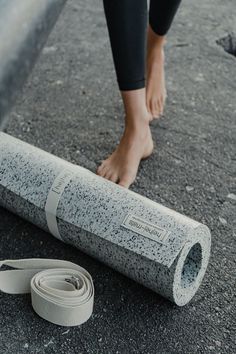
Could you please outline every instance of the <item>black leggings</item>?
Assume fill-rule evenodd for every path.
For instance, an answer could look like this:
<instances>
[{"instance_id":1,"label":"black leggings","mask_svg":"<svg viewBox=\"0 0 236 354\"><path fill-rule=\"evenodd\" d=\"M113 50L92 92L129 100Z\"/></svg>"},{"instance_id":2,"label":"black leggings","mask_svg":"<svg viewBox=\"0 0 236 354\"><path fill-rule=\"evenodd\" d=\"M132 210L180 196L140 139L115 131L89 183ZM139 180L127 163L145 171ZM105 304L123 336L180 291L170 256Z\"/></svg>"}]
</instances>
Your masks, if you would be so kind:
<instances>
[{"instance_id":1,"label":"black leggings","mask_svg":"<svg viewBox=\"0 0 236 354\"><path fill-rule=\"evenodd\" d=\"M148 18L147 0L103 0L106 18L114 61L119 89L122 90L133 90L145 87L145 67L146 45L147 22ZM150 0L149 19L149 23L153 31L159 35L164 35L168 32L181 0Z\"/></svg>"}]
</instances>

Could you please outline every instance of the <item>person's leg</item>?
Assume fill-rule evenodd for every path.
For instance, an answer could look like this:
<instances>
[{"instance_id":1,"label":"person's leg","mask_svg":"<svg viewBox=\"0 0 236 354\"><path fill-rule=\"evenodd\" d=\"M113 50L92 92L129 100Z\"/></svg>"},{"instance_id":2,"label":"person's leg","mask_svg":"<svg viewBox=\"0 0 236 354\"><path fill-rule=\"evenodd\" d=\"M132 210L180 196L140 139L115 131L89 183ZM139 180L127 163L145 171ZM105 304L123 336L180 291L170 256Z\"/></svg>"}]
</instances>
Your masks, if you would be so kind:
<instances>
[{"instance_id":1,"label":"person's leg","mask_svg":"<svg viewBox=\"0 0 236 354\"><path fill-rule=\"evenodd\" d=\"M145 86L145 67L146 35L146 31L148 19L147 6L147 0L103 0L104 9L105 13L110 41L116 72L118 84L121 91L126 90L136 90Z\"/></svg>"},{"instance_id":2,"label":"person's leg","mask_svg":"<svg viewBox=\"0 0 236 354\"><path fill-rule=\"evenodd\" d=\"M125 111L125 130L120 143L111 156L108 157L98 168L97 173L102 176L125 187L129 187L134 180L136 176L140 160L150 155L153 149L153 144L149 124L151 117L147 110L146 103L145 76L146 37L147 21L147 0L104 0L104 5L112 51L117 77L119 87L123 100Z\"/></svg>"},{"instance_id":3,"label":"person's leg","mask_svg":"<svg viewBox=\"0 0 236 354\"><path fill-rule=\"evenodd\" d=\"M147 35L148 38L147 43L147 65L146 69L147 75L147 86L146 90L148 111L152 114L153 117L159 117L163 112L166 96L165 78L164 69L164 45L166 41L166 35L169 30L180 3L182 0L150 0L149 19L149 23Z\"/></svg>"}]
</instances>

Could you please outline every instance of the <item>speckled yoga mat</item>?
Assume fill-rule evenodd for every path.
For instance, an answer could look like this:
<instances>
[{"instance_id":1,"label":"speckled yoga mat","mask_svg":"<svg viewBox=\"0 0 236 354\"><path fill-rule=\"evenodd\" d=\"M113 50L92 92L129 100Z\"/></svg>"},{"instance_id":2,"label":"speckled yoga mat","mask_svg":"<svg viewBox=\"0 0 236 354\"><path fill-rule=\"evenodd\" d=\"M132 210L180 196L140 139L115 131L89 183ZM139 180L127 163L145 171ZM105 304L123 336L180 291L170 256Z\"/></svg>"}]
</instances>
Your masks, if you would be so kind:
<instances>
[{"instance_id":1,"label":"speckled yoga mat","mask_svg":"<svg viewBox=\"0 0 236 354\"><path fill-rule=\"evenodd\" d=\"M98 259L113 268L170 300L181 307L190 301L198 289L205 273L209 261L211 240L210 232L208 227L146 198L104 179L85 169L70 163L4 133L0 133L0 205L13 212L52 234L63 241L76 247L91 256Z\"/></svg>"}]
</instances>

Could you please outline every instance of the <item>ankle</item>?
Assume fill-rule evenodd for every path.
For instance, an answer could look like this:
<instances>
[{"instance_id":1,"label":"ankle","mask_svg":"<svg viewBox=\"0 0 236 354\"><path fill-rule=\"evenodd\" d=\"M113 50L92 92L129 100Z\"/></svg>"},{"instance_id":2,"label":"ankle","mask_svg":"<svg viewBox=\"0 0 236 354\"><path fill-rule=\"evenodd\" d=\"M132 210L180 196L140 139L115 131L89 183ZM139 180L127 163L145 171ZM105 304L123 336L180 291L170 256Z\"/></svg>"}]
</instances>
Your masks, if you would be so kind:
<instances>
[{"instance_id":1,"label":"ankle","mask_svg":"<svg viewBox=\"0 0 236 354\"><path fill-rule=\"evenodd\" d=\"M165 58L164 51L164 47L160 46L161 47L154 47L148 51L147 55L147 59L148 63L150 61L160 61L158 62L163 61L163 63Z\"/></svg>"},{"instance_id":2,"label":"ankle","mask_svg":"<svg viewBox=\"0 0 236 354\"><path fill-rule=\"evenodd\" d=\"M147 52L147 56L149 57L160 56L164 54L164 49L166 42L166 36L160 36L155 33L151 28L149 25L148 33Z\"/></svg>"},{"instance_id":3,"label":"ankle","mask_svg":"<svg viewBox=\"0 0 236 354\"><path fill-rule=\"evenodd\" d=\"M139 109L141 110L136 110L131 112L127 112L125 118L125 125L128 126L140 128L144 128L148 126L149 126L150 120L150 114L147 109L145 105L145 108Z\"/></svg>"},{"instance_id":4,"label":"ankle","mask_svg":"<svg viewBox=\"0 0 236 354\"><path fill-rule=\"evenodd\" d=\"M134 120L128 120L125 125L125 132L140 136L141 137L145 137L147 133L150 129L149 125L149 121L145 119L138 119Z\"/></svg>"},{"instance_id":5,"label":"ankle","mask_svg":"<svg viewBox=\"0 0 236 354\"><path fill-rule=\"evenodd\" d=\"M166 35L159 35L155 32L152 29L150 25L148 27L148 34L147 32L148 38L148 44L151 44L152 46L161 47L163 48L167 42Z\"/></svg>"}]
</instances>

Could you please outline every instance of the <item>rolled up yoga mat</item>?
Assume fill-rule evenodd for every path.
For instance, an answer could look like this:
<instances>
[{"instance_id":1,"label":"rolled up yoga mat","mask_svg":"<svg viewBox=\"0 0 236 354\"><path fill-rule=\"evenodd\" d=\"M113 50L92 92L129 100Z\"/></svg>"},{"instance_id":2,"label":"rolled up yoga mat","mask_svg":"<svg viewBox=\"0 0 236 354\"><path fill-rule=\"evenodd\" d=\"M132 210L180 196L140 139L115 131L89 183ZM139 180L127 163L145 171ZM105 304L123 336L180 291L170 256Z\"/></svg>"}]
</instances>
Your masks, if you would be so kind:
<instances>
[{"instance_id":1,"label":"rolled up yoga mat","mask_svg":"<svg viewBox=\"0 0 236 354\"><path fill-rule=\"evenodd\" d=\"M0 205L38 226L64 242L70 244L161 295L180 306L187 304L192 298L198 289L205 273L209 261L211 240L210 232L208 227L144 197L132 191L108 181L86 169L72 164L4 133L0 133Z\"/></svg>"}]
</instances>

